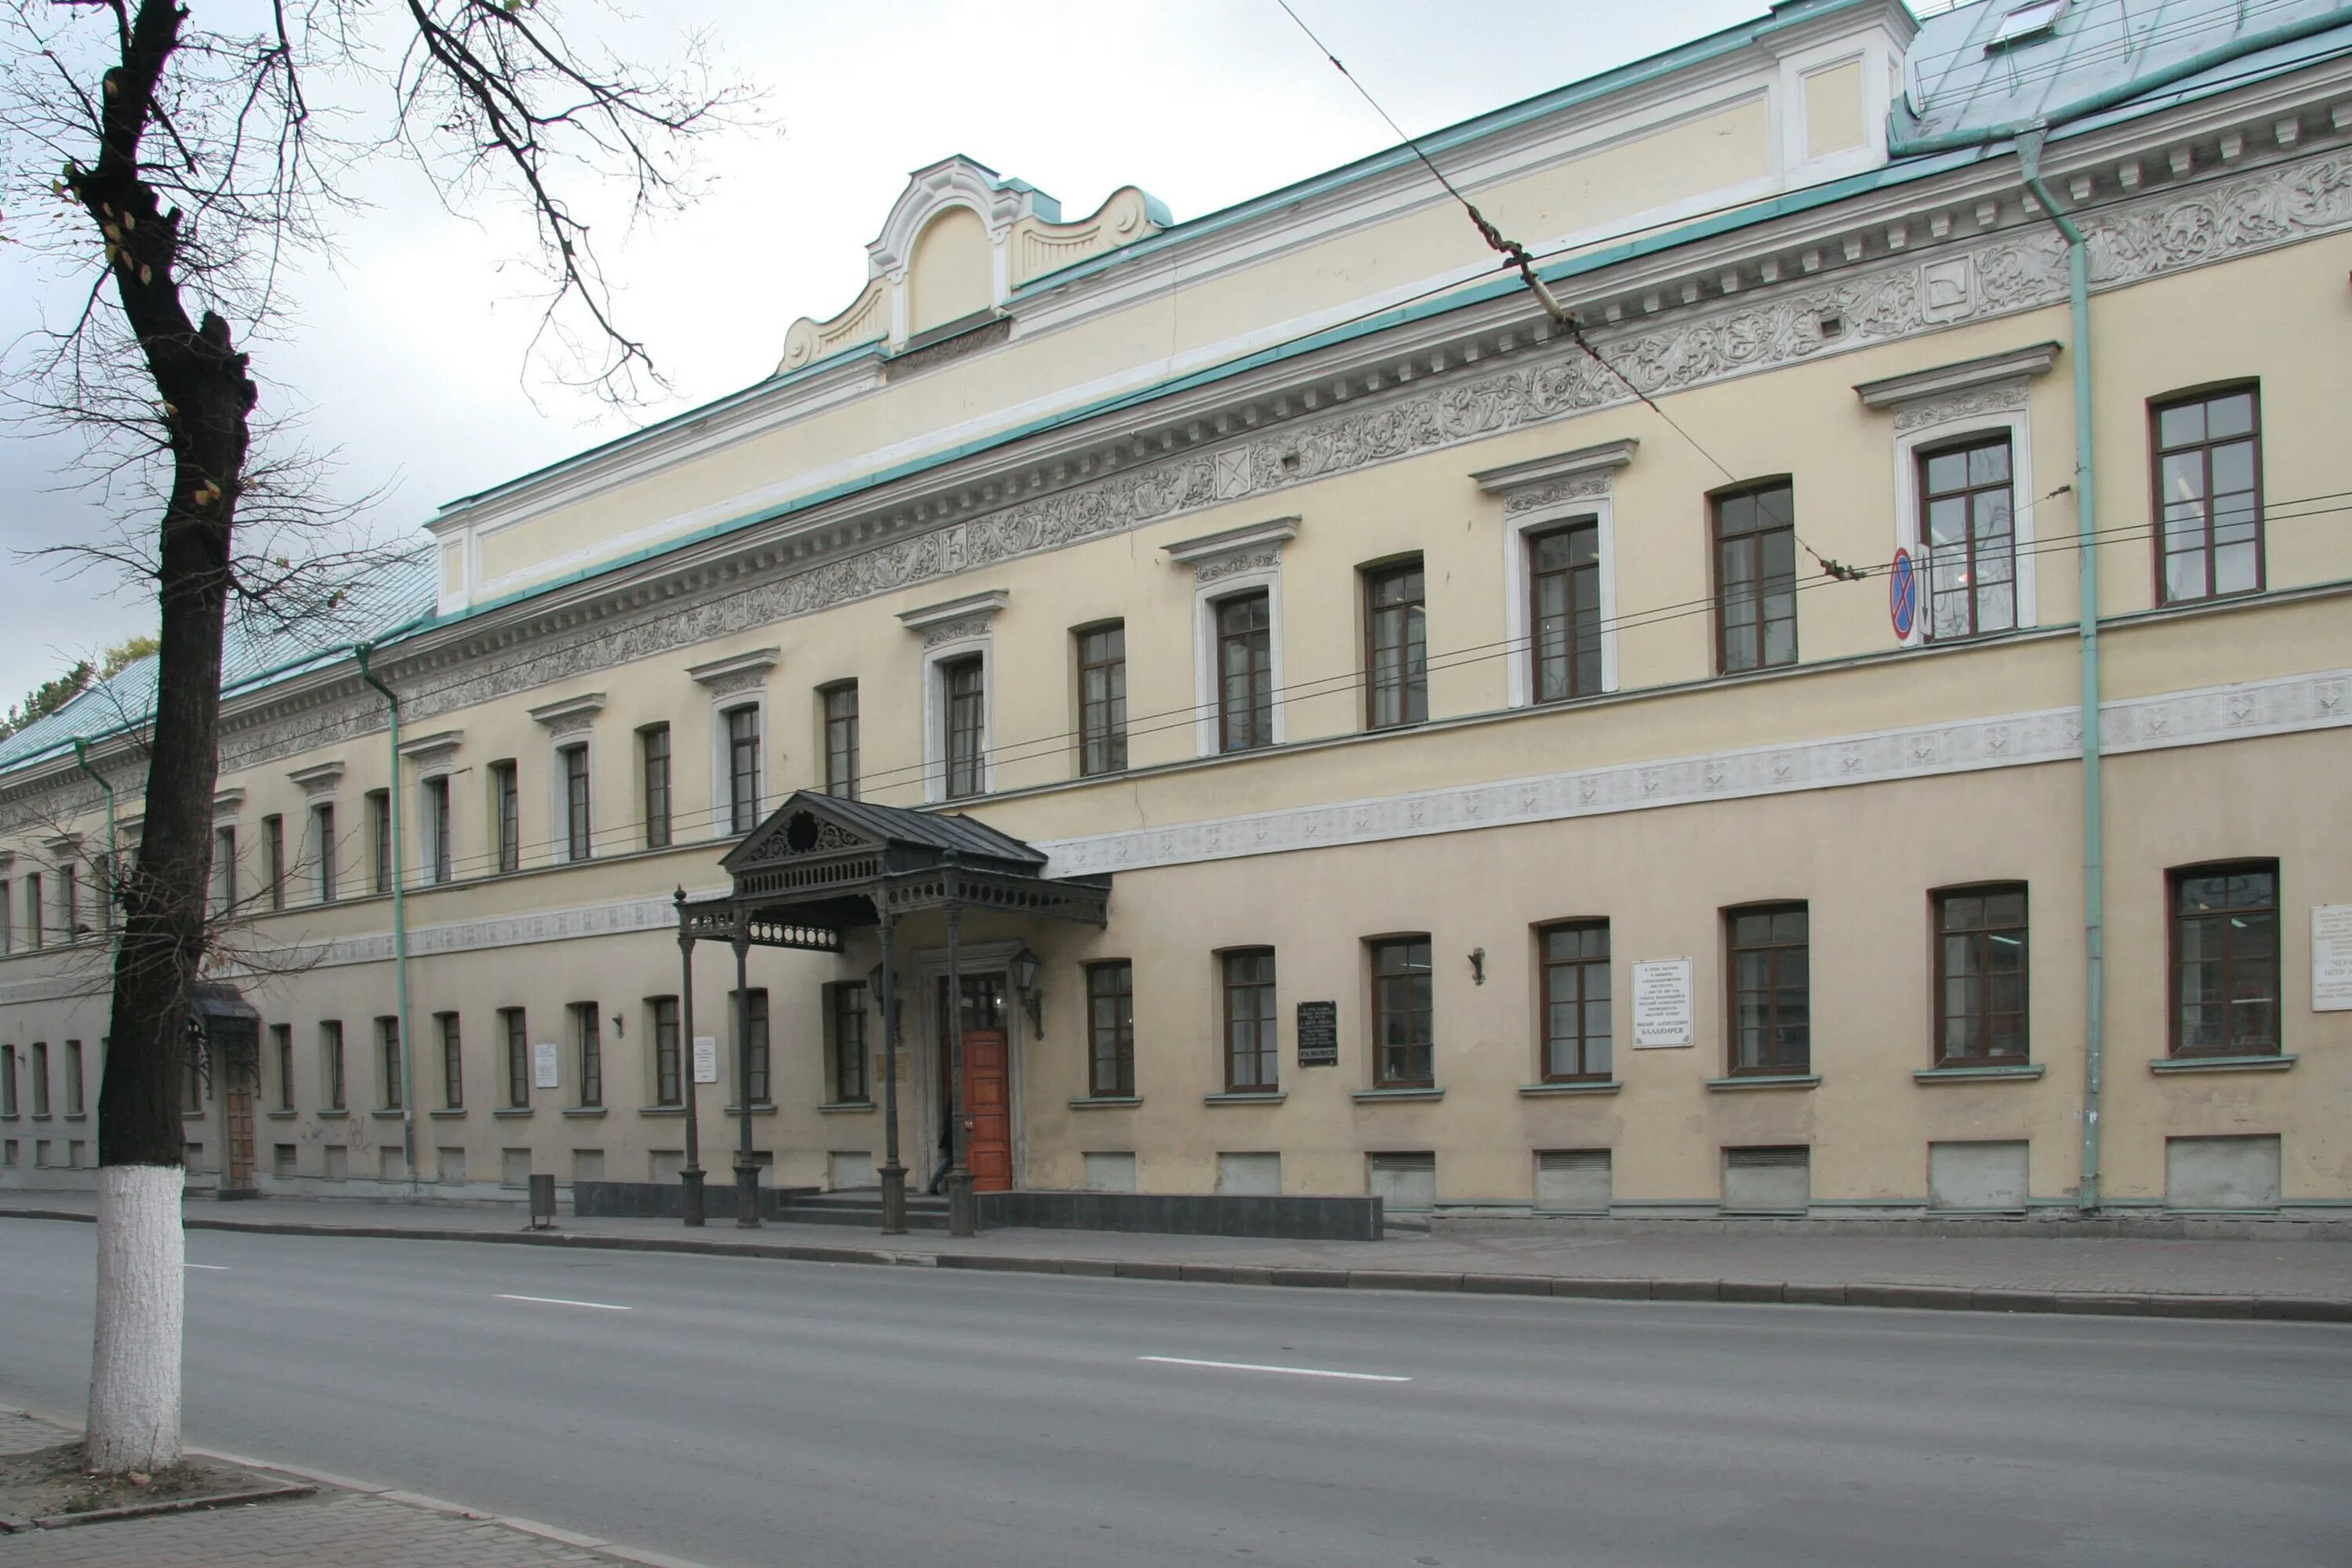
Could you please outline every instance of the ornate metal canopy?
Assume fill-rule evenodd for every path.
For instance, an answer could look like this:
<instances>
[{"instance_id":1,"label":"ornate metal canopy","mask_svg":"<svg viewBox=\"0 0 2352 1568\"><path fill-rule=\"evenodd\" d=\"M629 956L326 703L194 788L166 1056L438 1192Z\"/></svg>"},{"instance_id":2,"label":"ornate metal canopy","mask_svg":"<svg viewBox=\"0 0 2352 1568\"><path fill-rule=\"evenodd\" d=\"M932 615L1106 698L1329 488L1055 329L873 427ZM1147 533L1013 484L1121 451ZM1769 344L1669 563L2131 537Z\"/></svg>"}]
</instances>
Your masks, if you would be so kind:
<instances>
[{"instance_id":1,"label":"ornate metal canopy","mask_svg":"<svg viewBox=\"0 0 2352 1568\"><path fill-rule=\"evenodd\" d=\"M740 933L751 945L839 952L845 931L925 910L956 908L1103 925L1107 920L1110 877L1053 879L1042 874L1047 858L1034 847L968 816L886 806L803 790L793 794L720 861L734 883L730 894L686 901L681 907L681 936L731 942Z\"/></svg>"}]
</instances>

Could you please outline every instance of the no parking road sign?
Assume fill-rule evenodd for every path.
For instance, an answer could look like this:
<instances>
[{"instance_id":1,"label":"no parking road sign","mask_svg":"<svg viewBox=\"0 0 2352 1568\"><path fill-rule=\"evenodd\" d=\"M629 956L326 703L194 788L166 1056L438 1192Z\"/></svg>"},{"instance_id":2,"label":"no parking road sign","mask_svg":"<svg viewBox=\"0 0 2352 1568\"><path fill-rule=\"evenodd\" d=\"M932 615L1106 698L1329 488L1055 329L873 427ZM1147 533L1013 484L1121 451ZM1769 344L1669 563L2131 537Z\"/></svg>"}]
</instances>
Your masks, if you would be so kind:
<instances>
[{"instance_id":1,"label":"no parking road sign","mask_svg":"<svg viewBox=\"0 0 2352 1568\"><path fill-rule=\"evenodd\" d=\"M1890 616L1897 639L1906 639L1910 637L1916 617L1916 574L1912 558L1907 549L1897 549L1892 561L1889 576Z\"/></svg>"}]
</instances>

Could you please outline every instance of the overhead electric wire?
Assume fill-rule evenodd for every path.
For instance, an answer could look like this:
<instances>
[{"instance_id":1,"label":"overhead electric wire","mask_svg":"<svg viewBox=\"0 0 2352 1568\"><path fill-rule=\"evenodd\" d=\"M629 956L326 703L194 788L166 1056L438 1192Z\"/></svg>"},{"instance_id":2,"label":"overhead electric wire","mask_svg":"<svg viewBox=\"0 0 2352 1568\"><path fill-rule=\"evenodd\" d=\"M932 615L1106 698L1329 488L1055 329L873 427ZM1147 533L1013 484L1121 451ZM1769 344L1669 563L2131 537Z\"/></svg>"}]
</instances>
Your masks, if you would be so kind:
<instances>
[{"instance_id":1,"label":"overhead electric wire","mask_svg":"<svg viewBox=\"0 0 2352 1568\"><path fill-rule=\"evenodd\" d=\"M1505 236L1446 175L1303 19L1288 0L1275 0L1306 37L1340 73L1463 209L1487 246L1506 258L1549 315L1570 337L1577 347L1661 419L1732 483L1738 483L1738 475L1587 339L1580 320L1559 302L1536 271L1537 258L1518 241ZM1792 537L1833 579L1858 580L1860 573L1819 552L1791 525Z\"/></svg>"}]
</instances>

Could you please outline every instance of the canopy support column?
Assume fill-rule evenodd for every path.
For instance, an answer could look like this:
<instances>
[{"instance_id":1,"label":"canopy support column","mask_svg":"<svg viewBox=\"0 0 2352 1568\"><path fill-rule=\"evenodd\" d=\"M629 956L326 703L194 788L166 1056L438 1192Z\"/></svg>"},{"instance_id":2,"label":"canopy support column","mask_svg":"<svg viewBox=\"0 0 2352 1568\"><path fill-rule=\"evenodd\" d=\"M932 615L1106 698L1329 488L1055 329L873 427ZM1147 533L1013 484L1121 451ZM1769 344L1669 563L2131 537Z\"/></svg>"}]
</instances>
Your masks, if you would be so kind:
<instances>
[{"instance_id":1,"label":"canopy support column","mask_svg":"<svg viewBox=\"0 0 2352 1568\"><path fill-rule=\"evenodd\" d=\"M761 1225L759 1204L760 1172L754 1157L752 1118L751 1038L749 1025L748 961L749 933L740 923L731 942L737 968L733 1014L737 1066L740 1136L736 1166L737 1207L736 1223L739 1227L752 1228Z\"/></svg>"},{"instance_id":2,"label":"canopy support column","mask_svg":"<svg viewBox=\"0 0 2352 1568\"><path fill-rule=\"evenodd\" d=\"M949 1204L949 1235L966 1238L976 1233L976 1205L968 1162L970 1120L964 1100L963 994L961 989L959 942L961 904L954 895L954 866L959 857L951 850L946 858L950 868L950 893L943 907L947 931L950 1055L949 1124L950 1142L950 1166L945 1181Z\"/></svg>"},{"instance_id":3,"label":"canopy support column","mask_svg":"<svg viewBox=\"0 0 2352 1568\"><path fill-rule=\"evenodd\" d=\"M690 931L685 910L686 897L681 885L673 895L678 912L682 968L677 1048L685 1114L685 1163L681 1173L684 1226L698 1228L706 1225L704 1173L699 1164L697 1096L692 1069L694 1029L692 955L695 939Z\"/></svg>"},{"instance_id":4,"label":"canopy support column","mask_svg":"<svg viewBox=\"0 0 2352 1568\"><path fill-rule=\"evenodd\" d=\"M898 1084L898 1020L895 946L895 921L882 897L875 900L881 952L881 995L878 999L883 1037L886 1162L880 1171L882 1213L881 1232L887 1235L906 1235L906 1169L900 1161Z\"/></svg>"}]
</instances>

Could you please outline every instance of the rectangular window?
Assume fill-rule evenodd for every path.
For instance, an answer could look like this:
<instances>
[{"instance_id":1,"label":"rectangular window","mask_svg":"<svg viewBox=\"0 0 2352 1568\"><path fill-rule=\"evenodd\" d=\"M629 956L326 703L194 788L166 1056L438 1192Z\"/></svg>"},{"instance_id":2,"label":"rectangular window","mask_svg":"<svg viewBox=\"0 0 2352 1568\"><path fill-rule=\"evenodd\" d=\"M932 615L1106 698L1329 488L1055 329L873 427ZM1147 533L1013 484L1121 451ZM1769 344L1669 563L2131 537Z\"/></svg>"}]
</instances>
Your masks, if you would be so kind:
<instances>
[{"instance_id":1,"label":"rectangular window","mask_svg":"<svg viewBox=\"0 0 2352 1568\"><path fill-rule=\"evenodd\" d=\"M14 910L12 901L14 889L8 880L0 879L0 955L12 952L14 945Z\"/></svg>"},{"instance_id":2,"label":"rectangular window","mask_svg":"<svg viewBox=\"0 0 2352 1568\"><path fill-rule=\"evenodd\" d=\"M1232 752L1270 745L1273 736L1270 594L1263 590L1219 601L1216 605L1218 733L1220 752Z\"/></svg>"},{"instance_id":3,"label":"rectangular window","mask_svg":"<svg viewBox=\"0 0 2352 1568\"><path fill-rule=\"evenodd\" d=\"M2004 433L1918 454L1919 532L1927 551L1929 639L1957 638L2013 629L2017 623L2011 437Z\"/></svg>"},{"instance_id":4,"label":"rectangular window","mask_svg":"<svg viewBox=\"0 0 2352 1568\"><path fill-rule=\"evenodd\" d=\"M69 862L59 865L60 890L60 927L68 942L78 941L87 933L80 922L79 909L79 868Z\"/></svg>"},{"instance_id":5,"label":"rectangular window","mask_svg":"<svg viewBox=\"0 0 2352 1568\"><path fill-rule=\"evenodd\" d=\"M36 1042L31 1046L30 1067L32 1114L37 1118L47 1118L51 1113L48 1046L43 1042Z\"/></svg>"},{"instance_id":6,"label":"rectangular window","mask_svg":"<svg viewBox=\"0 0 2352 1568\"><path fill-rule=\"evenodd\" d=\"M292 1026L280 1024L271 1026L272 1051L278 1088L277 1110L291 1111L296 1109L294 1077Z\"/></svg>"},{"instance_id":7,"label":"rectangular window","mask_svg":"<svg viewBox=\"0 0 2352 1568\"><path fill-rule=\"evenodd\" d=\"M19 1098L16 1047L10 1045L0 1048L0 1116L14 1118L19 1115Z\"/></svg>"},{"instance_id":8,"label":"rectangular window","mask_svg":"<svg viewBox=\"0 0 2352 1568\"><path fill-rule=\"evenodd\" d=\"M1613 1067L1610 929L1607 921L1573 922L1548 928L1540 933L1543 962L1542 993L1545 1024L1543 1079L1546 1082L1602 1081L1610 1079Z\"/></svg>"},{"instance_id":9,"label":"rectangular window","mask_svg":"<svg viewBox=\"0 0 2352 1568\"><path fill-rule=\"evenodd\" d=\"M1364 573L1363 586L1365 606L1367 723L1370 728L1384 728L1425 721L1427 715L1424 573L1419 559Z\"/></svg>"},{"instance_id":10,"label":"rectangular window","mask_svg":"<svg viewBox=\"0 0 2352 1568\"><path fill-rule=\"evenodd\" d=\"M1095 1097L1126 1098L1134 1096L1133 1018L1131 963L1124 960L1092 963L1086 967L1089 1053L1088 1095Z\"/></svg>"},{"instance_id":11,"label":"rectangular window","mask_svg":"<svg viewBox=\"0 0 2352 1568\"><path fill-rule=\"evenodd\" d=\"M44 948L46 938L43 879L39 874L34 873L25 877L26 924L29 947L34 950Z\"/></svg>"},{"instance_id":12,"label":"rectangular window","mask_svg":"<svg viewBox=\"0 0 2352 1568\"><path fill-rule=\"evenodd\" d=\"M746 706L728 710L725 716L728 742L728 788L730 831L738 834L747 833L757 825L760 798L760 711L757 707Z\"/></svg>"},{"instance_id":13,"label":"rectangular window","mask_svg":"<svg viewBox=\"0 0 2352 1568\"><path fill-rule=\"evenodd\" d=\"M1275 951L1262 948L1233 952L1222 954L1225 1071L1225 1088L1228 1092L1272 1092L1279 1088L1279 1034L1276 1007L1276 969Z\"/></svg>"},{"instance_id":14,"label":"rectangular window","mask_svg":"<svg viewBox=\"0 0 2352 1568\"><path fill-rule=\"evenodd\" d=\"M1380 940L1371 944L1376 1088L1425 1088L1433 1086L1432 949L1426 934Z\"/></svg>"},{"instance_id":15,"label":"rectangular window","mask_svg":"<svg viewBox=\"0 0 2352 1568\"><path fill-rule=\"evenodd\" d=\"M489 764L496 834L498 868L501 873L516 871L520 866L520 823L518 768L514 760L502 760Z\"/></svg>"},{"instance_id":16,"label":"rectangular window","mask_svg":"<svg viewBox=\"0 0 2352 1568\"><path fill-rule=\"evenodd\" d=\"M428 879L435 886L451 881L454 870L453 830L449 776L445 774L425 780L424 786L428 851L425 859Z\"/></svg>"},{"instance_id":17,"label":"rectangular window","mask_svg":"<svg viewBox=\"0 0 2352 1568\"><path fill-rule=\"evenodd\" d=\"M2264 582L2258 388L2245 385L2152 405L2152 450L2157 494L2160 602L2170 604L2255 592Z\"/></svg>"},{"instance_id":18,"label":"rectangular window","mask_svg":"<svg viewBox=\"0 0 2352 1568\"><path fill-rule=\"evenodd\" d=\"M525 1008L501 1008L499 1014L503 1036L507 1104L509 1109L527 1109L530 1100L530 1052Z\"/></svg>"},{"instance_id":19,"label":"rectangular window","mask_svg":"<svg viewBox=\"0 0 2352 1568\"><path fill-rule=\"evenodd\" d=\"M462 1037L459 1014L445 1012L436 1015L439 1038L443 1083L443 1108L452 1110L461 1110L464 1104Z\"/></svg>"},{"instance_id":20,"label":"rectangular window","mask_svg":"<svg viewBox=\"0 0 2352 1568\"><path fill-rule=\"evenodd\" d=\"M2275 1054L2281 1050L2278 868L2275 860L2179 869L2169 874L2172 909L2171 972L2171 1053L2176 1056Z\"/></svg>"},{"instance_id":21,"label":"rectangular window","mask_svg":"<svg viewBox=\"0 0 2352 1568\"><path fill-rule=\"evenodd\" d=\"M591 809L589 748L583 742L562 748L560 757L564 783L566 861L576 862L591 858Z\"/></svg>"},{"instance_id":22,"label":"rectangular window","mask_svg":"<svg viewBox=\"0 0 2352 1568\"><path fill-rule=\"evenodd\" d=\"M1602 689L1598 521L1589 519L1528 535L1526 542L1530 595L1532 693L1538 703L1594 694Z\"/></svg>"},{"instance_id":23,"label":"rectangular window","mask_svg":"<svg viewBox=\"0 0 2352 1568\"><path fill-rule=\"evenodd\" d=\"M601 1019L597 1003L585 1002L573 1004L572 1008L578 1067L579 1103L582 1108L597 1108L603 1105L602 1079Z\"/></svg>"},{"instance_id":24,"label":"rectangular window","mask_svg":"<svg viewBox=\"0 0 2352 1568\"><path fill-rule=\"evenodd\" d=\"M943 693L944 722L945 796L950 800L982 795L984 787L984 691L982 658L976 655L942 663L940 672Z\"/></svg>"},{"instance_id":25,"label":"rectangular window","mask_svg":"<svg viewBox=\"0 0 2352 1568\"><path fill-rule=\"evenodd\" d=\"M1736 1074L1802 1074L1810 1071L1809 918L1807 905L1801 903L1730 910L1726 914L1732 975L1730 994L1731 1073Z\"/></svg>"},{"instance_id":26,"label":"rectangular window","mask_svg":"<svg viewBox=\"0 0 2352 1568\"><path fill-rule=\"evenodd\" d=\"M310 812L315 859L315 891L318 901L322 904L335 902L338 896L337 865L339 847L336 832L334 805L331 803L315 805Z\"/></svg>"},{"instance_id":27,"label":"rectangular window","mask_svg":"<svg viewBox=\"0 0 2352 1568\"><path fill-rule=\"evenodd\" d=\"M1798 659L1793 491L1788 481L1778 480L1717 495L1712 499L1716 546L1719 669L1726 674L1794 663Z\"/></svg>"},{"instance_id":28,"label":"rectangular window","mask_svg":"<svg viewBox=\"0 0 2352 1568\"><path fill-rule=\"evenodd\" d=\"M672 838L671 739L669 725L650 726L639 731L646 847L650 848L668 847Z\"/></svg>"},{"instance_id":29,"label":"rectangular window","mask_svg":"<svg viewBox=\"0 0 2352 1568\"><path fill-rule=\"evenodd\" d=\"M770 1028L769 993L763 988L754 988L740 994L741 1006L740 1047L745 1058L738 1071L748 1080L749 1105L756 1106L772 1104L770 1079ZM735 1088L740 1090L745 1087L740 1079Z\"/></svg>"},{"instance_id":30,"label":"rectangular window","mask_svg":"<svg viewBox=\"0 0 2352 1568\"><path fill-rule=\"evenodd\" d=\"M854 680L824 689L821 695L824 731L825 790L828 795L856 800L859 793L860 750L858 687Z\"/></svg>"},{"instance_id":31,"label":"rectangular window","mask_svg":"<svg viewBox=\"0 0 2352 1568\"><path fill-rule=\"evenodd\" d=\"M373 867L372 891L384 895L392 890L394 872L392 844L391 801L389 791L371 791L366 795L370 826Z\"/></svg>"},{"instance_id":32,"label":"rectangular window","mask_svg":"<svg viewBox=\"0 0 2352 1568\"><path fill-rule=\"evenodd\" d=\"M79 1040L68 1040L64 1043L63 1065L64 1079L64 1109L67 1116L79 1116L86 1113L86 1089L84 1075L82 1043Z\"/></svg>"},{"instance_id":33,"label":"rectangular window","mask_svg":"<svg viewBox=\"0 0 2352 1568\"><path fill-rule=\"evenodd\" d=\"M656 1105L667 1107L682 1105L680 1020L677 997L657 997L650 1000L653 1022Z\"/></svg>"},{"instance_id":34,"label":"rectangular window","mask_svg":"<svg viewBox=\"0 0 2352 1568\"><path fill-rule=\"evenodd\" d=\"M214 830L210 869L210 913L216 918L226 918L235 910L237 903L236 871L236 839L234 826L219 826ZM64 933L69 942L72 934L69 924Z\"/></svg>"},{"instance_id":35,"label":"rectangular window","mask_svg":"<svg viewBox=\"0 0 2352 1568\"><path fill-rule=\"evenodd\" d=\"M1940 891L1934 895L1937 933L1937 1065L1963 1066L2026 1061L2030 1056L2027 1015L2028 974L2027 889L2021 883Z\"/></svg>"},{"instance_id":36,"label":"rectangular window","mask_svg":"<svg viewBox=\"0 0 2352 1568\"><path fill-rule=\"evenodd\" d=\"M397 1016L383 1016L376 1019L382 1077L382 1092L380 1102L383 1109L395 1110L403 1109L404 1103L400 1027Z\"/></svg>"},{"instance_id":37,"label":"rectangular window","mask_svg":"<svg viewBox=\"0 0 2352 1568\"><path fill-rule=\"evenodd\" d=\"M870 1097L866 1068L866 987L858 982L835 984L831 991L831 1026L833 1100L844 1103L866 1102Z\"/></svg>"},{"instance_id":38,"label":"rectangular window","mask_svg":"<svg viewBox=\"0 0 2352 1568\"><path fill-rule=\"evenodd\" d=\"M342 1027L338 1020L324 1020L320 1025L321 1072L325 1110L340 1113L347 1109Z\"/></svg>"},{"instance_id":39,"label":"rectangular window","mask_svg":"<svg viewBox=\"0 0 2352 1568\"><path fill-rule=\"evenodd\" d=\"M262 818L265 889L269 910L281 911L285 906L285 844L283 816L270 814Z\"/></svg>"},{"instance_id":40,"label":"rectangular window","mask_svg":"<svg viewBox=\"0 0 2352 1568\"><path fill-rule=\"evenodd\" d=\"M183 1116L201 1116L205 1094L207 1062L205 1046L200 1041L191 1041L184 1044L181 1058L181 1106Z\"/></svg>"},{"instance_id":41,"label":"rectangular window","mask_svg":"<svg viewBox=\"0 0 2352 1568\"><path fill-rule=\"evenodd\" d=\"M1127 709L1123 622L1077 632L1080 729L1080 769L1082 775L1090 776L1123 771L1127 765Z\"/></svg>"}]
</instances>

